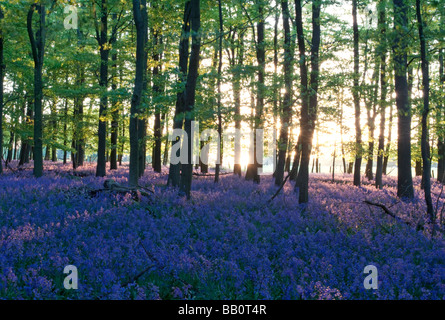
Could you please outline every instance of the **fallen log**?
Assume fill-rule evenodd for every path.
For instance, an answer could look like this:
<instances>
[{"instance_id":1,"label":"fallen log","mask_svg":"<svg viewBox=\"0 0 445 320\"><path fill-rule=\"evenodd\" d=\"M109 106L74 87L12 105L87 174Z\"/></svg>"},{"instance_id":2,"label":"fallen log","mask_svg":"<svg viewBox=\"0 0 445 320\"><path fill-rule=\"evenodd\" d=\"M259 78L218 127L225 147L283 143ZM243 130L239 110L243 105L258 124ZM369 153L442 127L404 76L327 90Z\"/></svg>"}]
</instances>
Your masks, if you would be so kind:
<instances>
[{"instance_id":1,"label":"fallen log","mask_svg":"<svg viewBox=\"0 0 445 320\"><path fill-rule=\"evenodd\" d=\"M140 195L143 196L149 197L150 195L146 192L139 190L142 189L146 190L152 193L154 193L153 191L141 186L133 187L128 187L118 183L112 179L108 179L104 181L104 188L100 189L92 190L91 189L89 193L91 197L95 197L98 193L102 192L109 193L120 193L126 195L124 194L130 193L132 196L133 200L138 201L140 201Z\"/></svg>"}]
</instances>

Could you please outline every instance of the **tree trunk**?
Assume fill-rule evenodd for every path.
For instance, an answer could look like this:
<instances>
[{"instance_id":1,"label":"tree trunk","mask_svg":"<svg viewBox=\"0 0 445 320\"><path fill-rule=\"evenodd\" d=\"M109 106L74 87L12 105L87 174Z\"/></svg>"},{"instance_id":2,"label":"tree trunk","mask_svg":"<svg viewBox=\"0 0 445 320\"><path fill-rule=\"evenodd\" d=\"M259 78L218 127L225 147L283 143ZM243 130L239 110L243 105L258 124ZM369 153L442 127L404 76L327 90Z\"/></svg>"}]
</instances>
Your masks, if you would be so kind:
<instances>
[{"instance_id":1,"label":"tree trunk","mask_svg":"<svg viewBox=\"0 0 445 320\"><path fill-rule=\"evenodd\" d=\"M42 79L42 74L45 43L45 22L46 10L44 5L35 3L31 5L27 18L27 28L30 41L34 63L34 148L33 152L34 162L34 166L33 173L35 177L41 177L43 174L43 157L42 134L42 102L43 94L42 90L43 86ZM32 19L36 8L39 14L39 28L36 33L34 38L34 32L32 26Z\"/></svg>"},{"instance_id":2,"label":"tree trunk","mask_svg":"<svg viewBox=\"0 0 445 320\"><path fill-rule=\"evenodd\" d=\"M281 1L282 11L284 34L284 58L283 65L284 75L285 91L283 99L283 106L281 112L281 124L278 148L278 160L275 172L275 185L279 186L283 183L285 165L286 163L286 155L288 147L289 137L288 137L292 103L292 78L293 74L292 65L293 54L291 44L291 32L289 22L289 17L290 17L288 4L287 0Z\"/></svg>"},{"instance_id":3,"label":"tree trunk","mask_svg":"<svg viewBox=\"0 0 445 320\"><path fill-rule=\"evenodd\" d=\"M111 144L110 157L110 170L117 170L117 159L118 137L118 133L119 127L118 123L119 117L119 107L117 99L114 94L111 103L111 111L112 115L111 126L111 135L110 139ZM118 54L115 48L112 57L112 90L116 95L117 85L117 54ZM113 20L116 24L117 18L117 14L113 14L112 17Z\"/></svg>"},{"instance_id":4,"label":"tree trunk","mask_svg":"<svg viewBox=\"0 0 445 320\"><path fill-rule=\"evenodd\" d=\"M179 45L179 67L178 86L181 87L187 77L188 66L190 23L191 7L191 1L186 1L185 5L183 22L182 33ZM177 93L177 96L175 112L173 123L173 130L182 128L184 121L185 90L183 90ZM175 164L171 163L170 164L168 180L167 184L176 187L180 185L180 163ZM172 144L170 161L174 158L178 159L180 155L180 148L177 148L176 144L181 144L182 142L179 138L175 141L172 141Z\"/></svg>"},{"instance_id":5,"label":"tree trunk","mask_svg":"<svg viewBox=\"0 0 445 320\"><path fill-rule=\"evenodd\" d=\"M385 141L386 109L387 84L386 71L386 27L385 2L384 0L380 0L378 6L378 27L380 35L380 45L377 52L380 57L380 96L379 103L380 113L379 136L378 142L377 161L375 180L376 188L383 189L383 183L382 177L383 171L383 165Z\"/></svg>"},{"instance_id":6,"label":"tree trunk","mask_svg":"<svg viewBox=\"0 0 445 320\"><path fill-rule=\"evenodd\" d=\"M412 199L414 196L411 167L411 114L410 105L408 99L407 66L407 36L405 33L408 27L408 20L407 16L408 4L402 0L393 0L394 6L394 23L395 37L393 49L394 53L395 83L396 103L398 114L398 170L398 180L397 193L398 197Z\"/></svg>"},{"instance_id":7,"label":"tree trunk","mask_svg":"<svg viewBox=\"0 0 445 320\"><path fill-rule=\"evenodd\" d=\"M96 177L104 177L106 174L106 147L107 123L105 119L108 103L107 91L108 89L108 71L109 49L107 45L108 39L108 5L107 0L101 0L100 11L101 16L100 19L100 27L98 31L96 28L97 40L99 45L100 59L100 66L99 85L102 91L100 99L98 134L98 147L97 156Z\"/></svg>"},{"instance_id":8,"label":"tree trunk","mask_svg":"<svg viewBox=\"0 0 445 320\"><path fill-rule=\"evenodd\" d=\"M309 164L311 152L311 148L317 115L318 95L317 97L319 72L319 58L320 36L321 32L320 27L320 19L321 3L316 0L312 1L312 29L311 52L311 60L310 89L307 83L307 77L306 82L302 87L309 89L303 93L304 97L310 97L306 109L302 103L300 126L301 124L301 161L296 182L295 189L298 193L299 197L299 203L307 203L309 200ZM298 44L304 46L304 37L300 37L300 33L298 29L302 29L301 10L301 0L296 0L297 10L299 12L297 20ZM300 50L300 66L301 64L301 52ZM303 79L303 73L300 78Z\"/></svg>"},{"instance_id":9,"label":"tree trunk","mask_svg":"<svg viewBox=\"0 0 445 320\"><path fill-rule=\"evenodd\" d=\"M145 51L146 27L143 16L147 14L146 1L144 0L133 0L133 15L136 27L136 68L134 89L131 102L130 117L130 154L129 177L129 184L132 188L138 185L139 175L139 151L138 116L140 106L142 97L144 79L146 71L144 70L145 62L144 63Z\"/></svg>"},{"instance_id":10,"label":"tree trunk","mask_svg":"<svg viewBox=\"0 0 445 320\"><path fill-rule=\"evenodd\" d=\"M440 123L445 120L445 108L444 99L442 98L439 102L437 109L437 123L439 124L437 129L438 133L438 162L437 181L445 183L445 130ZM440 86L444 91L445 85L444 59L444 50L442 47L439 51L439 72ZM442 35L444 30L443 26L445 22L445 9L442 5L440 12L440 29Z\"/></svg>"},{"instance_id":11,"label":"tree trunk","mask_svg":"<svg viewBox=\"0 0 445 320\"><path fill-rule=\"evenodd\" d=\"M147 145L146 141L147 133L147 127L146 108L139 108L138 127L138 141L139 147L138 158L138 172L139 178L143 176L146 168L146 157ZM146 10L146 0L141 1L145 9L142 15L142 22L144 26L144 45L143 68L144 74L142 88L142 94L147 91L149 81L148 76L148 52L147 48L148 38L148 16ZM144 102L142 99L140 103Z\"/></svg>"},{"instance_id":12,"label":"tree trunk","mask_svg":"<svg viewBox=\"0 0 445 320\"><path fill-rule=\"evenodd\" d=\"M264 85L265 81L265 35L264 4L262 0L258 2L258 14L257 31L256 54L258 69L257 101L255 110L253 140L253 164L250 164L246 173L245 179L254 181L256 183L260 183L260 177L258 173L258 169L260 165L258 157L260 157L262 162L262 148L258 151L257 146L257 129L263 129L263 114L265 89ZM262 143L258 143L258 145L262 145Z\"/></svg>"},{"instance_id":13,"label":"tree trunk","mask_svg":"<svg viewBox=\"0 0 445 320\"><path fill-rule=\"evenodd\" d=\"M153 157L152 163L153 171L160 173L162 170L161 149L162 145L162 137L161 114L161 107L157 102L155 105L154 138ZM154 52L152 56L155 65L154 66L152 71L153 81L153 95L154 99L158 98L161 94L160 78L159 76L160 66L159 39L160 37L157 30L153 30L153 40Z\"/></svg>"},{"instance_id":14,"label":"tree trunk","mask_svg":"<svg viewBox=\"0 0 445 320\"><path fill-rule=\"evenodd\" d=\"M200 12L200 0L191 0L191 7L190 16L192 40L190 59L189 68L187 76L187 80L185 90L185 118L184 125L185 133L188 137L186 146L187 150L187 163L182 163L182 168L180 186L180 193L184 193L189 200L191 195L192 173L193 171L192 156L193 151L192 146L193 142L191 133L192 129L192 122L194 118L193 114L194 110L195 98L200 56L201 40L200 34L199 34L201 25Z\"/></svg>"},{"instance_id":15,"label":"tree trunk","mask_svg":"<svg viewBox=\"0 0 445 320\"><path fill-rule=\"evenodd\" d=\"M215 183L219 181L220 168L222 164L223 155L222 132L222 114L221 107L222 109L221 94L222 94L221 89L222 64L223 58L222 54L223 46L223 36L224 34L222 9L221 0L218 0L219 22L219 34L218 57L217 84L218 95L217 98L217 106L218 128L218 133L220 138L219 143L217 147L217 161L215 171L215 177L214 181Z\"/></svg>"},{"instance_id":16,"label":"tree trunk","mask_svg":"<svg viewBox=\"0 0 445 320\"><path fill-rule=\"evenodd\" d=\"M359 34L357 18L357 0L353 0L352 4L353 6L352 12L353 20L354 58L354 78L353 91L352 89L354 103L355 115L356 144L355 149L355 153L354 176L353 183L356 187L361 185L361 176L360 171L362 159L362 143L360 118L361 112L360 108L359 67Z\"/></svg>"},{"instance_id":17,"label":"tree trunk","mask_svg":"<svg viewBox=\"0 0 445 320\"><path fill-rule=\"evenodd\" d=\"M420 0L416 0L416 14L418 22L418 27L420 42L421 62L423 97L423 108L421 124L422 124L421 146L421 150L423 166L423 175L422 175L424 195L427 208L427 213L430 220L433 225L433 235L435 231L434 227L435 219L435 214L432 201L431 190L431 169L430 150L428 134L428 114L430 110L429 107L429 90L430 86L429 75L429 63L427 55L427 45L424 33L424 27L422 17Z\"/></svg>"}]
</instances>

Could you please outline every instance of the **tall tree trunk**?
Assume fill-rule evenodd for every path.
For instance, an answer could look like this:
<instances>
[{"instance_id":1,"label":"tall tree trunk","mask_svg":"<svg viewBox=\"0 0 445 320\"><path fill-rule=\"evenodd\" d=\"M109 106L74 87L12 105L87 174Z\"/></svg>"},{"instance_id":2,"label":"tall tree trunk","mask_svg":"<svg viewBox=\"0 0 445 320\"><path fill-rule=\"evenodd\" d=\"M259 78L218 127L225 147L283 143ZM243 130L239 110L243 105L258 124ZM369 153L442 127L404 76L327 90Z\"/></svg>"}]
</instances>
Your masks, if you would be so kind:
<instances>
[{"instance_id":1,"label":"tall tree trunk","mask_svg":"<svg viewBox=\"0 0 445 320\"><path fill-rule=\"evenodd\" d=\"M145 55L146 31L145 32L147 26L145 25L143 15L147 15L146 0L133 0L133 15L136 27L137 40L136 41L136 68L134 89L131 102L130 119L130 154L129 177L129 186L137 186L139 178L139 150L138 115L141 102L145 75L146 71L144 68L145 64L144 59Z\"/></svg>"},{"instance_id":2,"label":"tall tree trunk","mask_svg":"<svg viewBox=\"0 0 445 320\"><path fill-rule=\"evenodd\" d=\"M147 145L146 141L147 133L147 115L145 111L148 108L140 108L140 114L138 118L138 141L139 147L138 158L139 156L138 163L139 169L138 171L139 177L143 177L146 167L146 157ZM148 38L148 16L145 9L144 13L142 15L142 21L144 25L144 45L143 68L144 72L142 92L146 92L148 88L149 79L148 68L148 52L147 48ZM144 0L143 6L146 7L146 0ZM140 101L146 104L146 99Z\"/></svg>"},{"instance_id":3,"label":"tall tree trunk","mask_svg":"<svg viewBox=\"0 0 445 320\"><path fill-rule=\"evenodd\" d=\"M445 130L440 123L445 120L445 107L444 98L441 98L439 104L437 108L437 123L439 124L437 129L438 133L438 162L437 181L445 183ZM442 47L439 51L439 74L440 88L442 89L442 93L445 89L444 50ZM442 6L440 10L440 29L442 35L444 31L444 26L445 21L445 8Z\"/></svg>"},{"instance_id":4,"label":"tall tree trunk","mask_svg":"<svg viewBox=\"0 0 445 320\"><path fill-rule=\"evenodd\" d=\"M237 52L237 56L235 57L235 49L233 49L233 63L232 67L235 68L232 72L233 83L234 101L234 113L235 126L236 132L241 133L241 111L240 113L241 105L241 73L239 69L241 68L244 62L244 33L240 32L238 35ZM234 165L234 174L241 176L241 134L235 136Z\"/></svg>"},{"instance_id":5,"label":"tall tree trunk","mask_svg":"<svg viewBox=\"0 0 445 320\"><path fill-rule=\"evenodd\" d=\"M257 97L254 120L253 145L253 164L249 164L246 173L245 180L252 180L256 183L260 183L260 176L258 173L258 168L260 167L259 156L262 164L262 148L258 151L258 146L262 146L262 142L257 144L257 129L263 129L263 115L265 88L265 45L266 47L265 38L264 4L262 0L257 1L258 9L257 35L256 50L256 55L258 67L258 74Z\"/></svg>"},{"instance_id":6,"label":"tall tree trunk","mask_svg":"<svg viewBox=\"0 0 445 320\"><path fill-rule=\"evenodd\" d=\"M117 54L118 54L115 48L112 57L112 83L111 87L114 94L111 103L111 112L112 116L111 125L111 135L110 139L111 144L110 157L110 170L117 170L117 159L118 137L118 129L119 107L117 99L115 95L117 88ZM117 14L112 14L112 19L116 24L117 18Z\"/></svg>"},{"instance_id":7,"label":"tall tree trunk","mask_svg":"<svg viewBox=\"0 0 445 320\"><path fill-rule=\"evenodd\" d=\"M407 36L405 33L408 27L408 16L407 18L408 4L402 0L393 0L394 6L394 24L395 36L393 49L394 53L395 83L396 103L398 114L398 170L398 180L397 193L398 197L412 199L414 196L414 192L412 180L411 163L411 114L410 105L408 99L407 66Z\"/></svg>"},{"instance_id":8,"label":"tall tree trunk","mask_svg":"<svg viewBox=\"0 0 445 320\"><path fill-rule=\"evenodd\" d=\"M152 166L154 171L160 173L162 169L161 155L162 139L161 111L161 106L157 103L155 105L154 139L153 155ZM160 64L159 41L159 34L158 30L153 30L153 40L154 52L152 56L153 60L155 64L152 71L153 79L153 95L155 99L160 96L161 92L161 87L159 83L160 79L159 74Z\"/></svg>"},{"instance_id":9,"label":"tall tree trunk","mask_svg":"<svg viewBox=\"0 0 445 320\"><path fill-rule=\"evenodd\" d=\"M278 160L275 175L275 185L280 186L283 182L287 148L288 148L289 136L288 138L292 103L292 74L293 76L292 64L293 54L291 44L291 33L289 21L290 14L289 13L288 0L283 0L281 3L282 11L284 34L284 58L283 65L284 75L285 91L283 99L283 106L281 112L281 124L279 140Z\"/></svg>"},{"instance_id":10,"label":"tall tree trunk","mask_svg":"<svg viewBox=\"0 0 445 320\"><path fill-rule=\"evenodd\" d=\"M186 81L188 69L189 42L191 6L191 1L186 1L184 12L182 32L179 47L179 67L178 86L180 87ZM173 130L178 129L182 129L184 121L185 95L185 91L181 90L177 94L175 113L173 123ZM180 185L180 163L170 164L168 180L167 184L176 187ZM181 145L182 141L178 138L176 141L172 141L172 144L170 162L174 158L178 159L180 156L180 149L175 145L177 144Z\"/></svg>"},{"instance_id":11,"label":"tall tree trunk","mask_svg":"<svg viewBox=\"0 0 445 320\"><path fill-rule=\"evenodd\" d=\"M99 85L102 91L100 99L98 135L98 148L97 157L96 176L103 177L106 175L106 147L107 123L105 119L108 103L108 97L107 93L108 87L108 72L109 46L107 46L108 38L108 5L107 0L101 0L100 11L100 28L96 28L96 37L99 45L100 59L100 66Z\"/></svg>"},{"instance_id":12,"label":"tall tree trunk","mask_svg":"<svg viewBox=\"0 0 445 320\"><path fill-rule=\"evenodd\" d=\"M199 65L201 42L200 30L201 26L200 9L200 0L191 0L191 9L190 16L192 40L190 59L185 90L185 118L184 125L185 133L188 137L186 146L187 150L187 164L182 163L182 168L180 186L180 192L185 194L188 200L191 195L192 174L193 170L192 155L193 150L192 146L193 142L191 133L192 129L192 125L191 123L194 119L194 108Z\"/></svg>"},{"instance_id":13,"label":"tall tree trunk","mask_svg":"<svg viewBox=\"0 0 445 320\"><path fill-rule=\"evenodd\" d=\"M367 106L367 121L369 133L368 144L367 161L365 169L365 174L368 180L373 180L373 163L375 140L375 121L377 114L378 92L379 77L380 65L380 59L376 54L375 64L375 68L372 77L372 82L369 95L366 102Z\"/></svg>"},{"instance_id":14,"label":"tall tree trunk","mask_svg":"<svg viewBox=\"0 0 445 320\"><path fill-rule=\"evenodd\" d=\"M299 203L307 203L309 200L309 164L311 152L311 148L317 115L318 98L317 93L318 89L319 69L319 57L320 37L321 33L320 26L320 20L321 2L317 0L312 1L312 29L311 52L311 62L310 85L308 85L307 72L301 72L302 90L303 101L308 99L307 103L302 103L301 116L301 122L300 120L301 130L300 134L301 140L301 161L295 186L295 190L298 194L299 199ZM300 69L305 60L301 58L304 56L305 49L302 54L301 46L304 48L304 39L302 31L302 13L301 0L296 0L297 20L297 27L298 43L300 50ZM304 77L306 82L303 82Z\"/></svg>"},{"instance_id":15,"label":"tall tree trunk","mask_svg":"<svg viewBox=\"0 0 445 320\"><path fill-rule=\"evenodd\" d=\"M43 4L35 3L31 5L27 18L27 28L31 46L34 63L34 148L33 152L34 162L34 166L33 173L35 177L41 177L43 174L43 157L42 134L42 102L43 94L42 90L43 86L42 79L42 74L44 54L45 44L45 24L46 10ZM39 14L39 27L34 37L34 30L33 32L32 19L36 8Z\"/></svg>"},{"instance_id":16,"label":"tall tree trunk","mask_svg":"<svg viewBox=\"0 0 445 320\"><path fill-rule=\"evenodd\" d=\"M77 94L74 99L73 122L73 129L72 148L75 150L72 154L72 162L74 171L79 166L83 166L84 156L84 145L85 145L83 129L83 110L84 106L83 105L84 98L81 94ZM81 90L85 82L85 74L84 67L82 61L76 61L76 77L75 82L77 90ZM78 28L77 33L77 49L79 54L81 52L82 42L82 33Z\"/></svg>"},{"instance_id":17,"label":"tall tree trunk","mask_svg":"<svg viewBox=\"0 0 445 320\"><path fill-rule=\"evenodd\" d=\"M223 28L223 20L221 0L218 0L219 22L219 36L218 55L217 90L218 90L217 103L218 128L218 132L220 139L219 144L217 147L217 160L215 172L215 177L214 181L215 183L219 181L220 166L222 165L223 154L222 133L222 114L221 107L222 109L221 94L222 94L221 89L222 64L223 57L222 54L223 45L222 43L224 31Z\"/></svg>"},{"instance_id":18,"label":"tall tree trunk","mask_svg":"<svg viewBox=\"0 0 445 320\"><path fill-rule=\"evenodd\" d=\"M278 43L278 26L280 18L280 2L276 1L274 30L273 45L273 62L274 66L273 83L273 129L277 133L279 106L281 110L281 84L280 86L281 75L278 74L278 50L279 52ZM276 179L279 152L277 149L274 156L275 166L273 176Z\"/></svg>"},{"instance_id":19,"label":"tall tree trunk","mask_svg":"<svg viewBox=\"0 0 445 320\"><path fill-rule=\"evenodd\" d=\"M429 63L427 55L427 45L424 33L424 26L422 18L420 0L416 0L416 14L418 22L418 27L420 44L422 79L423 93L423 108L421 124L422 125L421 146L421 150L423 166L423 187L428 216L433 226L433 235L435 231L434 225L435 223L435 216L431 194L431 169L430 150L428 134L428 124L429 102L429 90L430 86L429 77Z\"/></svg>"},{"instance_id":20,"label":"tall tree trunk","mask_svg":"<svg viewBox=\"0 0 445 320\"><path fill-rule=\"evenodd\" d=\"M385 141L386 110L387 83L386 70L386 17L385 10L386 12L385 0L380 0L378 4L378 25L380 44L377 53L380 57L380 88L379 111L380 115L379 134L378 144L377 161L375 181L376 188L383 189L383 183L382 177L383 173L383 165Z\"/></svg>"},{"instance_id":21,"label":"tall tree trunk","mask_svg":"<svg viewBox=\"0 0 445 320\"><path fill-rule=\"evenodd\" d=\"M355 149L355 153L354 176L353 183L356 187L361 185L361 176L360 171L362 159L362 143L360 118L361 112L360 108L359 67L359 34L357 18L357 0L353 0L353 6L352 10L353 22L354 56L354 78L353 91L352 89L354 103L355 115L356 144Z\"/></svg>"}]
</instances>

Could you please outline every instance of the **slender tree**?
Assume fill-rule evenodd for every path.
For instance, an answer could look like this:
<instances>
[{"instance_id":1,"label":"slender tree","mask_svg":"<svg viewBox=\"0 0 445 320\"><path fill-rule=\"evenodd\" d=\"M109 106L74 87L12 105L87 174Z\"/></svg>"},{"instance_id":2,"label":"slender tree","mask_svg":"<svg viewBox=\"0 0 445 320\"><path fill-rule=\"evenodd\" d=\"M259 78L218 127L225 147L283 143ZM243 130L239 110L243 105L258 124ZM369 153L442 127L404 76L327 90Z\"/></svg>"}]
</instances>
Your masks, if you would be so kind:
<instances>
[{"instance_id":1,"label":"slender tree","mask_svg":"<svg viewBox=\"0 0 445 320\"><path fill-rule=\"evenodd\" d=\"M257 90L257 97L255 110L253 140L253 163L250 163L247 168L245 179L254 181L256 183L260 183L260 176L258 173L258 169L260 165L258 157L262 157L262 147L260 151L257 147L263 144L257 143L258 138L257 135L257 129L261 130L263 127L263 116L265 89L265 64L266 52L265 31L264 8L264 0L257 0L256 3L258 10L258 19L256 31L257 40L256 41L256 55L258 75Z\"/></svg>"},{"instance_id":2,"label":"slender tree","mask_svg":"<svg viewBox=\"0 0 445 320\"><path fill-rule=\"evenodd\" d=\"M310 81L309 85L307 75L307 69L305 66L300 75L301 80L302 100L302 104L300 120L300 136L301 140L297 143L301 144L301 160L298 172L297 180L295 186L295 190L298 194L299 199L299 203L307 203L309 200L309 167L312 141L317 117L319 73L319 52L321 36L320 19L321 5L321 1L317 0L312 0L312 26L311 53L310 60L311 64ZM301 0L296 0L296 8L297 36L300 53L300 70L305 62L304 55L305 55L303 30Z\"/></svg>"},{"instance_id":3,"label":"slender tree","mask_svg":"<svg viewBox=\"0 0 445 320\"><path fill-rule=\"evenodd\" d=\"M292 73L293 75L292 64L293 54L291 44L291 33L289 21L289 10L288 1L281 1L282 12L284 33L284 58L283 63L284 77L285 91L283 99L283 106L281 112L281 124L279 140L279 146L277 167L275 173L275 184L279 186L283 181L286 157L286 152L288 147L289 137L288 138L291 114L292 100Z\"/></svg>"},{"instance_id":4,"label":"slender tree","mask_svg":"<svg viewBox=\"0 0 445 320\"><path fill-rule=\"evenodd\" d=\"M431 191L431 170L430 149L428 133L428 127L429 101L430 82L429 77L429 63L427 53L427 44L424 32L424 25L421 12L421 4L420 0L416 0L416 14L418 22L418 28L420 43L421 64L423 95L423 109L421 123L422 132L421 135L421 151L423 167L423 173L422 177L424 194L427 207L427 213L433 226L435 222L435 215L432 202ZM434 226L433 228L433 234L434 232Z\"/></svg>"},{"instance_id":5,"label":"slender tree","mask_svg":"<svg viewBox=\"0 0 445 320\"><path fill-rule=\"evenodd\" d=\"M136 66L135 83L131 101L130 118L130 154L129 177L129 186L137 186L139 178L139 146L138 123L138 116L142 98L143 86L145 71L144 69L145 43L146 26L144 22L143 15L147 15L146 0L133 0L133 15L136 27Z\"/></svg>"},{"instance_id":6,"label":"slender tree","mask_svg":"<svg viewBox=\"0 0 445 320\"><path fill-rule=\"evenodd\" d=\"M385 0L380 0L378 4L378 22L379 40L380 44L377 49L377 53L380 57L380 88L379 111L380 115L379 134L378 142L377 163L376 169L375 184L377 188L382 189L383 187L383 181L382 177L383 173L383 165L385 141L386 110L387 87L386 64L386 5Z\"/></svg>"},{"instance_id":7,"label":"slender tree","mask_svg":"<svg viewBox=\"0 0 445 320\"><path fill-rule=\"evenodd\" d=\"M221 80L222 72L223 54L222 56L223 50L223 37L224 33L223 24L223 20L222 7L221 0L218 0L219 24L219 33L218 54L217 87L218 92L217 99L217 106L218 128L218 133L221 138L222 136L222 104ZM218 182L219 178L220 168L222 164L223 155L222 151L222 139L220 138L220 143L217 148L217 162L215 172L215 177L214 182Z\"/></svg>"},{"instance_id":8,"label":"slender tree","mask_svg":"<svg viewBox=\"0 0 445 320\"><path fill-rule=\"evenodd\" d=\"M182 163L182 168L180 186L180 192L184 193L189 200L191 195L192 173L193 172L192 155L193 150L192 147L193 142L192 139L192 122L194 118L194 109L199 65L201 42L201 34L200 36L201 29L200 0L191 0L191 6L190 15L192 43L191 48L190 60L185 91L185 106L184 110L185 112L184 131L188 138L186 146L187 150L187 163Z\"/></svg>"},{"instance_id":9,"label":"slender tree","mask_svg":"<svg viewBox=\"0 0 445 320\"><path fill-rule=\"evenodd\" d=\"M45 5L40 3L33 3L28 11L27 22L27 29L32 51L32 55L34 62L34 148L33 152L34 160L34 166L33 173L35 177L41 177L43 174L43 162L42 129L42 109L43 87L42 76L45 45L46 31L45 22L46 12ZM36 9L39 15L38 29L34 36L33 23L33 16Z\"/></svg>"},{"instance_id":10,"label":"slender tree","mask_svg":"<svg viewBox=\"0 0 445 320\"><path fill-rule=\"evenodd\" d=\"M357 0L353 0L352 3L353 30L354 58L354 69L353 82L354 82L352 91L353 95L354 106L355 112L355 121L356 139L355 152L354 175L354 180L353 182L355 186L360 186L361 182L361 178L360 171L362 159L362 145L361 129L360 118L361 114L360 105L359 68L359 34L357 16Z\"/></svg>"},{"instance_id":11,"label":"slender tree","mask_svg":"<svg viewBox=\"0 0 445 320\"><path fill-rule=\"evenodd\" d=\"M189 46L191 10L191 1L186 1L184 11L182 31L179 46L179 66L178 85L179 89L177 95L175 113L173 123L173 130L182 128L184 121L185 91L182 87L187 77L188 67ZM170 163L168 180L167 184L176 187L180 184L180 163ZM171 155L170 159L174 158L178 159L180 155L180 148L177 148L176 144L181 145L182 141L178 138L176 141L172 141Z\"/></svg>"},{"instance_id":12,"label":"slender tree","mask_svg":"<svg viewBox=\"0 0 445 320\"><path fill-rule=\"evenodd\" d=\"M414 192L412 180L411 163L411 112L408 97L407 66L407 39L406 30L408 30L408 4L402 0L393 0L394 8L394 29L395 37L393 47L394 54L393 54L395 74L394 78L395 82L396 103L398 114L398 150L397 148L398 180L397 193L398 197L412 199L414 196Z\"/></svg>"}]
</instances>

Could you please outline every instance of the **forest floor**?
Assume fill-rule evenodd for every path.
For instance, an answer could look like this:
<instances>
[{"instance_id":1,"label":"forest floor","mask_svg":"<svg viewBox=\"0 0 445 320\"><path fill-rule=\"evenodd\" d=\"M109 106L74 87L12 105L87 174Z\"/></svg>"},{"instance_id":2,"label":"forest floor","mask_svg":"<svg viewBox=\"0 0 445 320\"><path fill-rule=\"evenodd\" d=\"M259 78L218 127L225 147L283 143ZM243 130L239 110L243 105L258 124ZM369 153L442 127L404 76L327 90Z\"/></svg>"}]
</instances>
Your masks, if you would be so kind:
<instances>
[{"instance_id":1,"label":"forest floor","mask_svg":"<svg viewBox=\"0 0 445 320\"><path fill-rule=\"evenodd\" d=\"M431 238L430 226L423 223L426 213L419 179L415 178L415 200L402 203L396 196L396 178L386 176L384 190L378 190L365 180L360 188L352 186L352 176L339 174L333 184L328 174L312 174L310 181L310 203L299 206L291 183L287 183L280 194L273 201L267 202L277 189L271 176L263 176L259 185L231 175L224 175L216 185L211 177L194 177L190 202L179 196L177 190L166 187L167 169L159 175L148 168L139 185L155 191L135 202L131 195L98 192L94 197L89 191L103 188L104 179L113 179L124 186L127 182L128 166L109 172L107 178L95 178L95 164L87 164L74 175L71 166L46 162L44 176L38 179L32 177L32 168L29 164L22 170L7 170L0 178L0 299L278 299L445 299L445 244L442 232ZM79 281L78 290L65 290L63 283L66 276L63 272L65 265L77 266ZM378 269L378 289L364 289L364 267L372 264ZM435 209L444 207L445 194L441 194L441 186L434 182L432 190ZM365 204L365 200L385 205L397 218L392 217L377 206Z\"/></svg>"}]
</instances>

